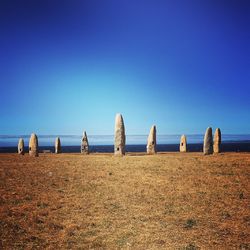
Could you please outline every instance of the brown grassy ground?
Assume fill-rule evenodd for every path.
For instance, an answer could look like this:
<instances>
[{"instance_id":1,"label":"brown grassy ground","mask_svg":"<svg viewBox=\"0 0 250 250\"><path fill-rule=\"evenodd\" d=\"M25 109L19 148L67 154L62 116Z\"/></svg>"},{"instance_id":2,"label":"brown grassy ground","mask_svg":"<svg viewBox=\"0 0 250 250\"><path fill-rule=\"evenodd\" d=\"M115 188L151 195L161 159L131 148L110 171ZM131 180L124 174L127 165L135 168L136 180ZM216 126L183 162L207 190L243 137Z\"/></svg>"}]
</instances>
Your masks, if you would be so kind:
<instances>
[{"instance_id":1,"label":"brown grassy ground","mask_svg":"<svg viewBox=\"0 0 250 250\"><path fill-rule=\"evenodd\" d=\"M108 154L98 154L85 156L78 154L42 154L37 158L12 154L0 154L0 249L29 249L40 248L57 249L201 249L250 249L250 195L250 154L236 153L227 153L216 156L204 156L200 153L167 153L154 156L138 155L131 154L121 158Z\"/></svg>"}]
</instances>

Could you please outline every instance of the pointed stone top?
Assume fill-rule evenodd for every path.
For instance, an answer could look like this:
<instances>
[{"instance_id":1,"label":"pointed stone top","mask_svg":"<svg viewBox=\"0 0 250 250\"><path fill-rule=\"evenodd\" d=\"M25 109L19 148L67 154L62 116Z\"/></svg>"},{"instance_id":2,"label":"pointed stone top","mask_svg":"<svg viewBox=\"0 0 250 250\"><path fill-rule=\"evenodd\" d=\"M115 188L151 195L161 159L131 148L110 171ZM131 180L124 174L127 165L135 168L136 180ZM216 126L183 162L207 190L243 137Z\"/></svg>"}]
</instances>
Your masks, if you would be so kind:
<instances>
[{"instance_id":1,"label":"pointed stone top","mask_svg":"<svg viewBox=\"0 0 250 250\"><path fill-rule=\"evenodd\" d=\"M211 136L212 138L212 128L210 127L209 126L206 130L204 138L209 137Z\"/></svg>"},{"instance_id":2,"label":"pointed stone top","mask_svg":"<svg viewBox=\"0 0 250 250\"><path fill-rule=\"evenodd\" d=\"M152 138L156 136L156 125L152 125L152 126L150 130L149 137ZM152 139L151 138L151 140L152 140Z\"/></svg>"},{"instance_id":3,"label":"pointed stone top","mask_svg":"<svg viewBox=\"0 0 250 250\"><path fill-rule=\"evenodd\" d=\"M118 123L122 123L123 125L123 118L121 114L119 113L116 114L115 123L117 124Z\"/></svg>"},{"instance_id":4,"label":"pointed stone top","mask_svg":"<svg viewBox=\"0 0 250 250\"><path fill-rule=\"evenodd\" d=\"M19 143L24 143L24 142L23 138L20 138L19 141Z\"/></svg>"},{"instance_id":5,"label":"pointed stone top","mask_svg":"<svg viewBox=\"0 0 250 250\"><path fill-rule=\"evenodd\" d=\"M31 136L31 138L37 137L38 136L34 133L32 133Z\"/></svg>"},{"instance_id":6,"label":"pointed stone top","mask_svg":"<svg viewBox=\"0 0 250 250\"><path fill-rule=\"evenodd\" d=\"M60 143L60 138L58 137L56 137L55 141L55 145L56 147L60 146L61 142Z\"/></svg>"},{"instance_id":7,"label":"pointed stone top","mask_svg":"<svg viewBox=\"0 0 250 250\"><path fill-rule=\"evenodd\" d=\"M186 143L187 140L186 135L183 134L181 137L181 142Z\"/></svg>"},{"instance_id":8,"label":"pointed stone top","mask_svg":"<svg viewBox=\"0 0 250 250\"><path fill-rule=\"evenodd\" d=\"M152 130L156 130L156 125L154 123L151 128Z\"/></svg>"},{"instance_id":9,"label":"pointed stone top","mask_svg":"<svg viewBox=\"0 0 250 250\"><path fill-rule=\"evenodd\" d=\"M83 132L83 133L81 145L81 153L85 154L89 154L89 145L86 131Z\"/></svg>"},{"instance_id":10,"label":"pointed stone top","mask_svg":"<svg viewBox=\"0 0 250 250\"><path fill-rule=\"evenodd\" d=\"M18 146L20 147L24 147L24 142L23 138L20 138L18 142Z\"/></svg>"},{"instance_id":11,"label":"pointed stone top","mask_svg":"<svg viewBox=\"0 0 250 250\"><path fill-rule=\"evenodd\" d=\"M115 130L121 130L119 129L125 130L125 128L123 118L121 114L119 112L117 115L116 113L115 122Z\"/></svg>"},{"instance_id":12,"label":"pointed stone top","mask_svg":"<svg viewBox=\"0 0 250 250\"><path fill-rule=\"evenodd\" d=\"M212 127L207 127L206 132L210 131L211 130L212 132Z\"/></svg>"},{"instance_id":13,"label":"pointed stone top","mask_svg":"<svg viewBox=\"0 0 250 250\"><path fill-rule=\"evenodd\" d=\"M150 129L149 136L148 138L151 137L149 138L154 138L152 137L156 135L156 125L152 125ZM151 140L152 140L153 139L151 139Z\"/></svg>"},{"instance_id":14,"label":"pointed stone top","mask_svg":"<svg viewBox=\"0 0 250 250\"><path fill-rule=\"evenodd\" d=\"M214 137L215 140L219 140L220 143L221 141L221 132L220 128L216 128L215 132Z\"/></svg>"},{"instance_id":15,"label":"pointed stone top","mask_svg":"<svg viewBox=\"0 0 250 250\"><path fill-rule=\"evenodd\" d=\"M30 144L37 144L38 139L36 134L34 133L32 133L30 137L30 142L29 140Z\"/></svg>"},{"instance_id":16,"label":"pointed stone top","mask_svg":"<svg viewBox=\"0 0 250 250\"><path fill-rule=\"evenodd\" d=\"M82 141L86 141L88 144L88 139L86 131L84 131L82 137Z\"/></svg>"}]
</instances>

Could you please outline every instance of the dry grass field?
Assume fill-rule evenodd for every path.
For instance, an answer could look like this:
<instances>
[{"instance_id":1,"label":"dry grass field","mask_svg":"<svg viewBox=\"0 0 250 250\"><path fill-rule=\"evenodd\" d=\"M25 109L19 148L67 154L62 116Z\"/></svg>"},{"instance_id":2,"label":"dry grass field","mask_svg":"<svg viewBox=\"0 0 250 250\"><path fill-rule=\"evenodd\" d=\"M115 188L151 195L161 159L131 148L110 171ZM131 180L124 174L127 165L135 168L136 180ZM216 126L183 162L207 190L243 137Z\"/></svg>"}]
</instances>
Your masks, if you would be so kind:
<instances>
[{"instance_id":1,"label":"dry grass field","mask_svg":"<svg viewBox=\"0 0 250 250\"><path fill-rule=\"evenodd\" d=\"M71 154L42 154L37 158L32 158L27 155L21 156L14 154L0 154L0 249L151 249L250 249L250 153L227 153L218 155L204 156L200 153L164 153L151 156L140 154L129 154L124 157L115 157L110 154L93 154L89 155Z\"/></svg>"}]
</instances>

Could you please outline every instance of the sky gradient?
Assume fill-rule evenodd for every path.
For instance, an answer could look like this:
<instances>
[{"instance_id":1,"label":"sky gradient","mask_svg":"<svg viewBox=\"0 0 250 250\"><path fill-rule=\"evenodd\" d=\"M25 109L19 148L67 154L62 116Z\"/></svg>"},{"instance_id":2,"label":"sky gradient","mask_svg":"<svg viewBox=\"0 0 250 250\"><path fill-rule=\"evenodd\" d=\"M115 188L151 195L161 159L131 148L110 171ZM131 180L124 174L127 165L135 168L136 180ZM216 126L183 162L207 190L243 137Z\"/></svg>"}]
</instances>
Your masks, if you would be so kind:
<instances>
[{"instance_id":1,"label":"sky gradient","mask_svg":"<svg viewBox=\"0 0 250 250\"><path fill-rule=\"evenodd\" d=\"M127 134L147 134L152 124L156 124L158 134L189 134L204 133L208 126L220 127L223 133L250 134L250 2L238 0L213 1L154 1L121 0L57 1L40 0L34 1L17 1L8 0L0 2L0 119L0 134L29 134L33 132L40 134L82 134L83 129L93 135L114 133L115 113L122 113Z\"/></svg>"}]
</instances>

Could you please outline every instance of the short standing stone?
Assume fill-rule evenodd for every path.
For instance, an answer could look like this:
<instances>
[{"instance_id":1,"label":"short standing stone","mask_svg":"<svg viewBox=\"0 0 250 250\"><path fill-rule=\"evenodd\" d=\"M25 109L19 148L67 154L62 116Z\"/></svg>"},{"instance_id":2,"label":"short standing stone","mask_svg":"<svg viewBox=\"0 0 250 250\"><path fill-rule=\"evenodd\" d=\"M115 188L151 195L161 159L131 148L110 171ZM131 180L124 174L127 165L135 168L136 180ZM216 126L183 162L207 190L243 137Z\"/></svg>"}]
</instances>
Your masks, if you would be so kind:
<instances>
[{"instance_id":1,"label":"short standing stone","mask_svg":"<svg viewBox=\"0 0 250 250\"><path fill-rule=\"evenodd\" d=\"M55 153L57 154L61 153L61 144L60 139L58 136L55 141Z\"/></svg>"},{"instance_id":2,"label":"short standing stone","mask_svg":"<svg viewBox=\"0 0 250 250\"><path fill-rule=\"evenodd\" d=\"M24 150L24 140L21 138L20 137L18 144L18 154L24 155L25 151Z\"/></svg>"},{"instance_id":3,"label":"short standing stone","mask_svg":"<svg viewBox=\"0 0 250 250\"><path fill-rule=\"evenodd\" d=\"M208 155L213 153L213 143L212 132L212 128L210 127L208 127L205 134L204 139L203 151L204 155Z\"/></svg>"},{"instance_id":4,"label":"short standing stone","mask_svg":"<svg viewBox=\"0 0 250 250\"><path fill-rule=\"evenodd\" d=\"M121 114L117 114L115 120L115 133L114 150L114 154L119 156L125 155L125 145L126 141L125 132L125 128L123 118Z\"/></svg>"},{"instance_id":5,"label":"short standing stone","mask_svg":"<svg viewBox=\"0 0 250 250\"><path fill-rule=\"evenodd\" d=\"M180 141L180 152L187 152L187 140L185 135L182 135Z\"/></svg>"},{"instance_id":6,"label":"short standing stone","mask_svg":"<svg viewBox=\"0 0 250 250\"><path fill-rule=\"evenodd\" d=\"M85 154L89 154L89 145L87 136L86 131L84 131L81 143L81 153Z\"/></svg>"},{"instance_id":7,"label":"short standing stone","mask_svg":"<svg viewBox=\"0 0 250 250\"><path fill-rule=\"evenodd\" d=\"M38 139L36 134L32 133L29 141L29 155L32 156L36 156L36 158L39 154L38 153Z\"/></svg>"},{"instance_id":8,"label":"short standing stone","mask_svg":"<svg viewBox=\"0 0 250 250\"><path fill-rule=\"evenodd\" d=\"M214 153L220 153L221 151L221 132L219 128L218 127L215 131L214 137L214 141L213 148Z\"/></svg>"},{"instance_id":9,"label":"short standing stone","mask_svg":"<svg viewBox=\"0 0 250 250\"><path fill-rule=\"evenodd\" d=\"M150 130L150 131L147 142L147 154L155 154L157 152L156 145L156 127L157 126L153 125Z\"/></svg>"}]
</instances>

